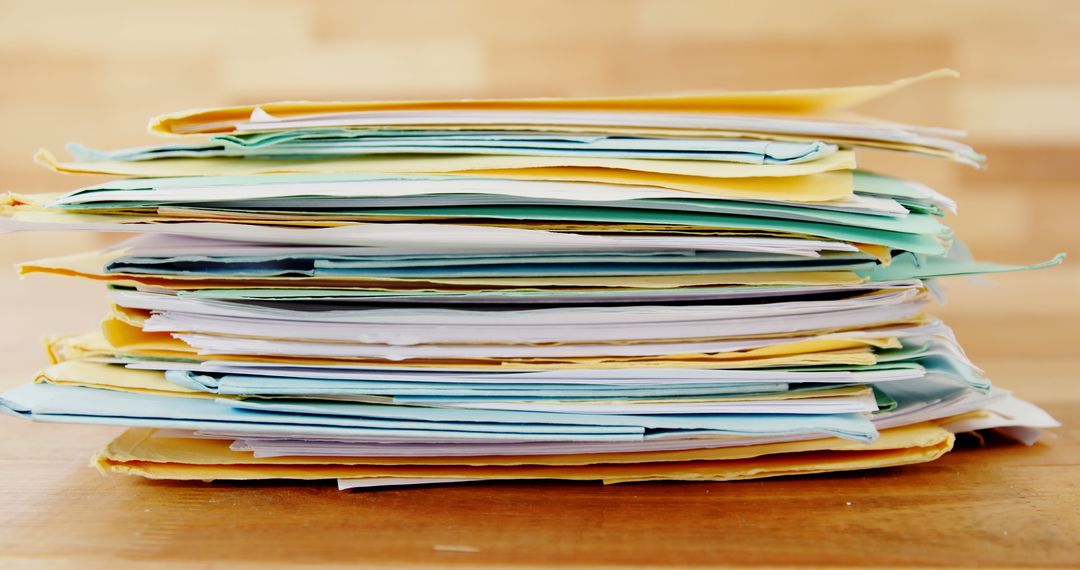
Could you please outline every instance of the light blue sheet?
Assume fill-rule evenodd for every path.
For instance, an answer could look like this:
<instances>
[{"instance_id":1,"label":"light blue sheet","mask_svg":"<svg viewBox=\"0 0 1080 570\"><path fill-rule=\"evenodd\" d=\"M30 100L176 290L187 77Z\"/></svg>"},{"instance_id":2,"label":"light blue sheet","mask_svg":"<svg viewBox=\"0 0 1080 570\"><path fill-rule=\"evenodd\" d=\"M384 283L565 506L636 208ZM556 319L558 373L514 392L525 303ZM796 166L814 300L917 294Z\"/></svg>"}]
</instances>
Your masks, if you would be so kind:
<instances>
[{"instance_id":1,"label":"light blue sheet","mask_svg":"<svg viewBox=\"0 0 1080 570\"><path fill-rule=\"evenodd\" d=\"M0 410L37 421L201 430L224 430L263 434L327 435L389 437L491 439L545 441L601 441L641 439L644 427L627 425L542 424L508 422L413 420L388 414L357 417L302 415L234 406L223 400L161 396L90 388L41 384L28 384L15 388L0 397Z\"/></svg>"},{"instance_id":2,"label":"light blue sheet","mask_svg":"<svg viewBox=\"0 0 1080 570\"><path fill-rule=\"evenodd\" d=\"M452 409L326 401L252 400L217 400L163 396L48 384L29 384L15 388L0 397L0 411L40 421L204 430L242 430L248 433L400 437L467 438L548 441L601 441L642 439L646 429L685 430L709 430L730 435L826 434L861 441L871 441L878 435L866 414L801 415L763 414L652 416L630 416Z\"/></svg>"},{"instance_id":3,"label":"light blue sheet","mask_svg":"<svg viewBox=\"0 0 1080 570\"><path fill-rule=\"evenodd\" d=\"M228 374L200 374L189 371L173 370L165 372L165 379L186 388L226 395L258 395L291 396L317 395L330 396L366 395L467 396L564 397L629 398L640 397L689 396L720 395L786 391L789 387L787 383L725 383L713 385L693 384L665 384L661 386L610 386L591 384L548 384L536 382L530 383L482 383L472 384L456 382L409 382L348 380Z\"/></svg>"},{"instance_id":4,"label":"light blue sheet","mask_svg":"<svg viewBox=\"0 0 1080 570\"><path fill-rule=\"evenodd\" d=\"M652 429L707 429L734 435L772 435L806 433L824 433L862 441L870 441L876 436L865 429L870 420L864 414L833 414L811 415L773 414L693 414L665 416L572 414L537 412L510 412L489 410L436 408L409 406L379 406L347 402L321 401L249 400L232 400L231 404L245 409L268 410L299 414L338 415L350 417L401 417L465 421L494 421L501 420L566 422L571 421L587 422L591 425L632 425Z\"/></svg>"}]
</instances>

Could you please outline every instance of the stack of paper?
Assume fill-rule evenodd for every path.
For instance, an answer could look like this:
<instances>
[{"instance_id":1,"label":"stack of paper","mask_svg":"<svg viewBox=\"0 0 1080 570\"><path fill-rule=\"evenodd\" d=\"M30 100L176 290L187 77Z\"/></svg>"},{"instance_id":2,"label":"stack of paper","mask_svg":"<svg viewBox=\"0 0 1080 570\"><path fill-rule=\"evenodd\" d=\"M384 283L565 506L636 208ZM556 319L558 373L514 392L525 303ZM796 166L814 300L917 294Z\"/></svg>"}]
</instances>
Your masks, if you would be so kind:
<instances>
[{"instance_id":1,"label":"stack of paper","mask_svg":"<svg viewBox=\"0 0 1080 570\"><path fill-rule=\"evenodd\" d=\"M77 276L107 283L111 309L97 333L47 340L54 364L0 400L6 411L35 420L120 425L133 428L93 458L100 470L169 479L339 479L343 487L491 479L725 480L901 465L933 460L951 449L954 432L1001 427L1028 443L1056 422L1042 411L990 385L943 323L925 313L937 277L1021 269L973 261L941 220L955 203L921 183L855 169L855 147L923 154L976 166L983 160L954 131L869 120L846 109L943 72L881 86L620 98L270 104L183 112L152 120L153 133L185 136L176 144L105 152L71 145L72 163L39 152L39 161L60 172L118 175L117 180L55 196L6 196L2 226L11 230L80 230L137 234L108 250L25 263L19 271Z\"/></svg>"}]
</instances>

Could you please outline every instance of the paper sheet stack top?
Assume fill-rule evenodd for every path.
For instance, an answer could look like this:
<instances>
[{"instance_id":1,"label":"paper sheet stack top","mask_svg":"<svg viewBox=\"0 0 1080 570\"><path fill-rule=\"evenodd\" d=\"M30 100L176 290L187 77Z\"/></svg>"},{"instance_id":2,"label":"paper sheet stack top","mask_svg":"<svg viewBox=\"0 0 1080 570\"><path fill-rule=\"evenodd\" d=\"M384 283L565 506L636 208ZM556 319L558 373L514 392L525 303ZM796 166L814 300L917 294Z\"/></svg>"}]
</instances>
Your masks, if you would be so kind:
<instances>
[{"instance_id":1,"label":"paper sheet stack top","mask_svg":"<svg viewBox=\"0 0 1080 570\"><path fill-rule=\"evenodd\" d=\"M114 174L120 179L55 196L6 196L4 229L130 232L136 236L108 250L26 263L19 269L96 279L108 285L109 313L97 333L47 340L54 364L1 400L4 410L35 420L131 426L92 460L103 471L170 479L339 479L342 487L490 479L725 480L891 466L930 461L950 450L955 432L999 427L1029 444L1055 420L990 383L964 354L949 327L925 312L937 277L1021 269L973 261L941 219L954 202L920 183L855 169L854 148L873 148L927 155L977 166L983 160L954 131L868 120L848 108L946 71L881 86L619 98L271 104L184 112L153 119L152 133L181 137L169 145L104 152L71 145L72 163L39 152L39 161L60 172Z\"/></svg>"}]
</instances>

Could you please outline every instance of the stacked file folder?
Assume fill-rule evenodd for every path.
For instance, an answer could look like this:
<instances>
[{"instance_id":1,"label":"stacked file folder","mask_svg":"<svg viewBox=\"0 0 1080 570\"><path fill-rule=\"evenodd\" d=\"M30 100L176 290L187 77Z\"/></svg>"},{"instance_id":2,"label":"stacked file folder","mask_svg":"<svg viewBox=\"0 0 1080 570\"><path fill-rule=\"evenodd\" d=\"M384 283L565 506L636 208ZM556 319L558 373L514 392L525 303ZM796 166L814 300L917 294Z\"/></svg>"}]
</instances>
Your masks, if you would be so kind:
<instances>
[{"instance_id":1,"label":"stacked file folder","mask_svg":"<svg viewBox=\"0 0 1080 570\"><path fill-rule=\"evenodd\" d=\"M342 487L498 479L647 480L727 480L892 466L932 461L951 449L955 432L999 428L1028 443L1056 422L1039 409L991 385L945 324L926 313L938 277L1024 269L974 261L941 220L956 204L922 183L856 169L854 149L868 148L919 154L976 166L983 160L955 131L869 120L848 109L946 71L880 86L615 98L265 104L183 112L152 119L151 132L178 138L162 146L100 152L71 144L72 162L41 151L38 161L59 172L114 175L116 180L53 196L7 194L3 202L3 229L126 232L135 236L105 250L24 263L19 271L74 276L104 282L111 307L99 331L46 340L53 365L0 399L3 410L34 420L118 425L132 427L92 459L100 470L168 479L338 479Z\"/></svg>"}]
</instances>

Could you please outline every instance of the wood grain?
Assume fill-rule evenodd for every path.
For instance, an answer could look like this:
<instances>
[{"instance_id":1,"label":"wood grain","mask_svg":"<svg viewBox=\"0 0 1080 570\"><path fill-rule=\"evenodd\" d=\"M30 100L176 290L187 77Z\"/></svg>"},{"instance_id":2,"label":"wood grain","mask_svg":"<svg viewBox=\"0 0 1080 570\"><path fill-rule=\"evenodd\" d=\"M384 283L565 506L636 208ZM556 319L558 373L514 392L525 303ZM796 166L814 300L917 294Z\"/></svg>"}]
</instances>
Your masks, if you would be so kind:
<instances>
[{"instance_id":1,"label":"wood grain","mask_svg":"<svg viewBox=\"0 0 1080 570\"><path fill-rule=\"evenodd\" d=\"M555 565L564 567L789 566L804 564L831 567L1075 567L1080 561L1080 488L1075 475L1080 438L1076 428L1061 429L1055 439L1031 448L995 441L982 446L970 439L963 448L927 465L845 474L731 483L654 483L608 486L566 483L498 483L369 492L339 492L330 484L183 484L101 476L87 468L83 458L110 430L12 424L0 455L7 501L0 517L6 531L0 537L4 561L35 567L189 567L200 564L241 563L262 569L308 564L422 567L489 565L516 567ZM1080 405L1051 405L1049 409L1074 427L1080 420Z\"/></svg>"},{"instance_id":2,"label":"wood grain","mask_svg":"<svg viewBox=\"0 0 1080 570\"><path fill-rule=\"evenodd\" d=\"M977 171L937 161L877 153L859 157L863 165L926 182L961 201L961 215L947 220L981 258L1025 263L1080 248L1077 152L1080 148L1080 11L1071 0L911 0L901 3L869 3L858 0L727 2L700 0L403 1L195 0L172 4L120 0L80 1L0 0L0 190L61 191L97 180L52 175L34 166L28 157L40 146L57 149L71 139L102 148L150 143L143 130L147 116L180 108L284 98L354 98L604 94L713 88L778 87L880 81L948 65L964 72L961 81L931 84L875 104L867 110L892 119L970 129L973 143L990 156L990 169ZM995 277L989 287L964 280L950 281L950 303L936 309L995 382L1047 408L1066 424L1049 440L1030 449L997 441L963 448L932 464L871 472L726 484L652 484L619 486L508 483L340 494L331 485L221 485L157 483L99 475L86 466L87 457L118 430L0 420L0 567L85 568L293 567L297 565L391 567L654 567L729 566L1080 567L1080 357L1075 348L1075 325L1080 315L1080 270L1071 263L1050 271ZM21 282L1 271L0 390L25 381L46 361L37 339L48 332L73 333L92 328L106 309L100 286L46 277ZM0 237L0 264L98 247L113 237L36 234Z\"/></svg>"}]
</instances>

